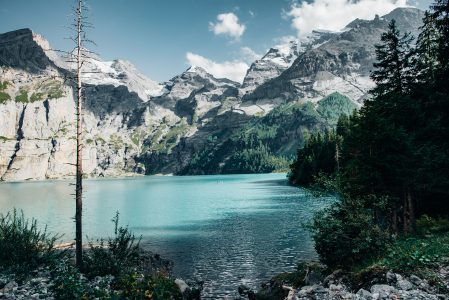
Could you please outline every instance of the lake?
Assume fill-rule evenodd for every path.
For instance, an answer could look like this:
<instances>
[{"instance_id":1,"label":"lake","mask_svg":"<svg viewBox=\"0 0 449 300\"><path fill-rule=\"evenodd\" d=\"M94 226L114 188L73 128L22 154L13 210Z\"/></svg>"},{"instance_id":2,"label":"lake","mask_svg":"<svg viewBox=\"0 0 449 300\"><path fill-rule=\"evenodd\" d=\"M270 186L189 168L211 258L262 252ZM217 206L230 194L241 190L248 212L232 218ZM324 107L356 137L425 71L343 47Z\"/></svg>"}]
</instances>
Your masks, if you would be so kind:
<instances>
[{"instance_id":1,"label":"lake","mask_svg":"<svg viewBox=\"0 0 449 300\"><path fill-rule=\"evenodd\" d=\"M128 225L136 235L142 235L142 244L150 250L174 262L174 275L183 278L197 278L205 281L203 299L213 299L236 295L238 285L243 284L256 289L264 281L281 272L293 270L300 261L316 258L311 237L301 225L309 220L314 211L326 205L330 200L312 198L302 190L288 185L285 174L257 174L253 175L226 175L171 177L153 176L119 179L96 179L84 181L83 226L85 235L92 239L113 234L112 217L119 211L121 224ZM43 181L34 182L0 183L0 210L5 213L15 207L23 210L26 216L36 218L41 225L46 224L50 231L64 234L63 241L71 241L74 236L74 188L69 181Z\"/></svg>"}]
</instances>

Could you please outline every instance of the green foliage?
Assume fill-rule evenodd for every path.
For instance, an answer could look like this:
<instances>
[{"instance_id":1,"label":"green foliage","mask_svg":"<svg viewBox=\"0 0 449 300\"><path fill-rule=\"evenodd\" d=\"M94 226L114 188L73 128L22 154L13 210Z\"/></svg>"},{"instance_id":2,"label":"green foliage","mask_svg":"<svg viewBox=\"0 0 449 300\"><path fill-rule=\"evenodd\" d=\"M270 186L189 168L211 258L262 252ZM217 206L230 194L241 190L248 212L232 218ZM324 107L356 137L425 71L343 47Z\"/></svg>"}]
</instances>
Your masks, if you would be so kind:
<instances>
[{"instance_id":1,"label":"green foliage","mask_svg":"<svg viewBox=\"0 0 449 300\"><path fill-rule=\"evenodd\" d=\"M444 234L432 236L431 238L423 237L410 237L397 240L391 245L387 251L388 255L383 259L382 264L394 270L411 274L418 269L431 268L438 268L440 264L446 262L445 260L449 255L449 233L444 233Z\"/></svg>"},{"instance_id":2,"label":"green foliage","mask_svg":"<svg viewBox=\"0 0 449 300\"><path fill-rule=\"evenodd\" d=\"M85 253L85 273L90 277L109 275L119 276L130 271L137 267L140 261L140 239L136 240L135 236L129 231L128 227L123 227L119 226L119 213L117 212L115 217L111 220L114 224L114 236L108 239L107 244L101 238L95 246L92 241L89 244L90 249Z\"/></svg>"},{"instance_id":3,"label":"green foliage","mask_svg":"<svg viewBox=\"0 0 449 300\"><path fill-rule=\"evenodd\" d=\"M35 92L37 93L33 93L31 96L29 101L32 103L33 102L41 100L44 98L44 94L43 93Z\"/></svg>"},{"instance_id":4,"label":"green foliage","mask_svg":"<svg viewBox=\"0 0 449 300\"><path fill-rule=\"evenodd\" d=\"M376 95L383 95L390 92L401 93L408 91L412 76L409 66L411 65L411 58L413 53L410 46L413 38L407 33L401 36L399 31L397 28L395 20L392 20L389 25L388 31L382 34L381 39L382 43L380 45L376 45L376 55L378 62L374 64L375 70L372 72L371 77L377 85L372 92Z\"/></svg>"},{"instance_id":5,"label":"green foliage","mask_svg":"<svg viewBox=\"0 0 449 300\"><path fill-rule=\"evenodd\" d=\"M165 136L163 130L159 129L153 136L151 142L151 150L160 153L171 153L172 149L176 146L179 138L184 135L189 131L190 127L187 123L186 119L183 118L182 120L169 129Z\"/></svg>"},{"instance_id":6,"label":"green foliage","mask_svg":"<svg viewBox=\"0 0 449 300\"><path fill-rule=\"evenodd\" d=\"M304 142L303 132L313 132L320 131L335 125L340 115L352 111L356 106L350 99L339 94L333 94L319 102L318 106L311 102L303 103L290 103L278 106L263 117L254 117L243 127L235 131L230 135L225 132L216 132L214 140L209 140L204 149L195 155L189 165L179 174L244 173L256 173L288 170L289 162L294 155L295 150ZM225 135L227 138L220 137Z\"/></svg>"},{"instance_id":7,"label":"green foliage","mask_svg":"<svg viewBox=\"0 0 449 300\"><path fill-rule=\"evenodd\" d=\"M337 147L341 147L341 138L333 131L325 131L324 135L319 133L310 135L306 140L304 147L298 150L296 159L294 163L290 165L290 171L288 175L288 178L291 183L295 185L308 186L314 182L314 178L320 174L333 174L336 170L337 166L336 157L336 151Z\"/></svg>"},{"instance_id":8,"label":"green foliage","mask_svg":"<svg viewBox=\"0 0 449 300\"><path fill-rule=\"evenodd\" d=\"M9 100L11 99L11 97L8 93L2 92L0 92L0 104L4 104L5 103Z\"/></svg>"},{"instance_id":9,"label":"green foliage","mask_svg":"<svg viewBox=\"0 0 449 300\"><path fill-rule=\"evenodd\" d=\"M61 98L65 95L64 92L61 87L53 87L48 91L48 95L47 93L49 99L56 99Z\"/></svg>"},{"instance_id":10,"label":"green foliage","mask_svg":"<svg viewBox=\"0 0 449 300\"><path fill-rule=\"evenodd\" d=\"M328 266L352 268L373 260L385 268L395 268L399 271L430 269L443 262L440 257L448 255L447 238L448 222L438 217L449 215L449 173L445 170L449 170L449 87L449 50L443 53L441 49L448 49L449 25L449 3L445 0L438 0L432 12L427 13L415 49L411 49L410 36L400 34L394 22L390 23L389 29L382 37L382 44L376 46L377 61L372 77L377 85L372 92L372 98L366 101L361 110L350 117L342 117L337 125L336 134L341 140L339 168L325 172L313 171L304 181L313 185L331 187L338 196L338 201L328 209L317 214L313 220L311 227L319 256ZM310 143L300 150L294 171L323 161L318 156L328 143L326 139L315 138L315 144ZM415 234L432 235L424 237Z\"/></svg>"},{"instance_id":11,"label":"green foliage","mask_svg":"<svg viewBox=\"0 0 449 300\"><path fill-rule=\"evenodd\" d=\"M121 299L152 299L157 300L180 299L182 298L181 293L173 278L160 274L152 276L146 276L142 278L139 274L131 273L120 278L116 288L119 292L117 293Z\"/></svg>"},{"instance_id":12,"label":"green foliage","mask_svg":"<svg viewBox=\"0 0 449 300\"><path fill-rule=\"evenodd\" d=\"M21 90L19 94L15 97L15 101L21 103L28 103L29 101L28 96L28 92L25 90Z\"/></svg>"},{"instance_id":13,"label":"green foliage","mask_svg":"<svg viewBox=\"0 0 449 300\"><path fill-rule=\"evenodd\" d=\"M22 211L20 212L14 210L4 215L0 214L0 269L5 270L11 270L18 273L25 274L42 265L48 265L53 263L62 256L62 252L55 249L54 245L59 236L53 235L47 232L46 228L42 230L38 229L37 221L33 219L30 220L26 219Z\"/></svg>"},{"instance_id":14,"label":"green foliage","mask_svg":"<svg viewBox=\"0 0 449 300\"><path fill-rule=\"evenodd\" d=\"M11 83L7 81L0 81L0 91L4 91L10 84L11 86Z\"/></svg>"},{"instance_id":15,"label":"green foliage","mask_svg":"<svg viewBox=\"0 0 449 300\"><path fill-rule=\"evenodd\" d=\"M445 218L433 218L427 215L422 215L417 221L417 233L421 235L426 235L438 233L442 233L449 232L449 219Z\"/></svg>"},{"instance_id":16,"label":"green foliage","mask_svg":"<svg viewBox=\"0 0 449 300\"><path fill-rule=\"evenodd\" d=\"M266 173L276 171L280 171L285 170L288 166L289 162L286 158L273 155L270 151L269 148L261 144L254 148L246 149L236 152L231 156L222 170L225 173Z\"/></svg>"},{"instance_id":17,"label":"green foliage","mask_svg":"<svg viewBox=\"0 0 449 300\"><path fill-rule=\"evenodd\" d=\"M335 126L337 122L342 115L348 115L346 116L352 115L354 111L358 108L356 104L347 97L337 92L334 92L328 96L318 102L317 112L326 120L330 123L328 124Z\"/></svg>"},{"instance_id":18,"label":"green foliage","mask_svg":"<svg viewBox=\"0 0 449 300\"><path fill-rule=\"evenodd\" d=\"M87 294L88 291L86 283L81 274L77 268L66 261L63 261L55 267L52 271L52 277L54 285L52 286L52 290L54 294L55 299L59 299L63 300L68 299L88 299Z\"/></svg>"},{"instance_id":19,"label":"green foliage","mask_svg":"<svg viewBox=\"0 0 449 300\"><path fill-rule=\"evenodd\" d=\"M114 133L110 136L109 141L110 143L116 151L118 151L123 148L124 144L123 140L119 135Z\"/></svg>"},{"instance_id":20,"label":"green foliage","mask_svg":"<svg viewBox=\"0 0 449 300\"><path fill-rule=\"evenodd\" d=\"M379 227L374 221L370 212L359 208L357 202L352 203L344 202L346 203L337 202L328 208L315 214L312 222L309 226L312 231L316 249L320 257L321 261L331 268L340 268L347 269L364 260L368 257L375 257L381 254L385 247L388 240L388 234Z\"/></svg>"}]
</instances>

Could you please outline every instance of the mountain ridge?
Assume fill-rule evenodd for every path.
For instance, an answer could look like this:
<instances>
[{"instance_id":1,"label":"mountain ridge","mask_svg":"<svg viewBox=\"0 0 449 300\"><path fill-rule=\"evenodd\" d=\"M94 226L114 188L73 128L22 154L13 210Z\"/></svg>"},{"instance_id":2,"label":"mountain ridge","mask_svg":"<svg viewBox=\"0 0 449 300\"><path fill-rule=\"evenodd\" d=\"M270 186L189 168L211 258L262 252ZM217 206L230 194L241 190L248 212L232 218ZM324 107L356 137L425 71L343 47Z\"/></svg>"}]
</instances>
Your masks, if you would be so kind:
<instances>
[{"instance_id":1,"label":"mountain ridge","mask_svg":"<svg viewBox=\"0 0 449 300\"><path fill-rule=\"evenodd\" d=\"M305 41L294 41L270 48L264 56L251 65L242 84L226 79L216 78L198 66L192 66L182 73L163 83L158 83L145 77L130 63L123 60L104 61L94 56L87 66L87 71L93 71L93 75L86 76L84 86L85 170L87 176L121 176L129 174L185 173L196 154L206 151L221 168L209 168L210 172L237 171L233 153L224 154L223 146L231 139L241 136L243 131L273 117L270 111L289 104L300 105L311 104L306 111L284 110L293 114L311 113L312 119L285 117L292 127L320 130L334 126L318 115L319 101L336 92L340 95L328 101L351 101L354 105L346 104L341 108L361 106L372 83L368 76L374 57L374 42L378 41L389 19L398 17L401 26L417 30L422 12L409 8L395 10L385 16L366 21L354 20L341 32L314 31ZM29 29L23 29L0 35L0 79L2 88L0 94L0 118L7 121L0 125L0 180L17 180L71 177L75 169L68 164L74 158L74 100L72 87L62 79L74 70L52 51L47 41ZM280 138L288 146L280 152L266 153L267 157L289 156L302 144L304 136L295 129ZM275 151L269 145L278 144L276 140L266 140L260 151ZM348 111L329 104L338 113ZM238 152L252 153L238 146ZM226 166L231 162L234 167Z\"/></svg>"}]
</instances>

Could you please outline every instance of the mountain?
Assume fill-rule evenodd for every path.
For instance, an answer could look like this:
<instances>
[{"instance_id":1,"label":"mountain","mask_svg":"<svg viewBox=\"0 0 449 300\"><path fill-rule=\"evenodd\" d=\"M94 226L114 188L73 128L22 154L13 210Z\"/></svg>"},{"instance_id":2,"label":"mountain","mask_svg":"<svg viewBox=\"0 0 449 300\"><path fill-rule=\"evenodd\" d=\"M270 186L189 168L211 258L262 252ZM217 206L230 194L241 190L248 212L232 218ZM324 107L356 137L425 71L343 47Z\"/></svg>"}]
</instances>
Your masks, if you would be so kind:
<instances>
[{"instance_id":1,"label":"mountain","mask_svg":"<svg viewBox=\"0 0 449 300\"><path fill-rule=\"evenodd\" d=\"M122 60L105 61L89 53L83 74L84 90L84 171L88 177L162 173L191 174L266 172L284 168L302 143L306 133L333 127L340 113L347 114L362 104L372 83L368 76L374 59L374 44L378 42L389 20L395 18L401 28L416 32L421 23L422 11L405 8L395 10L385 16L369 20L354 20L341 32L316 31L304 39L272 47L263 57L252 64L242 84L225 79L216 78L200 67L192 66L182 73L163 83L158 83L144 76L129 62ZM75 145L75 106L73 88L67 78L73 77L73 66L63 57L53 50L45 39L28 29L0 34L0 154L0 180L16 180L62 178L74 175Z\"/></svg>"},{"instance_id":2,"label":"mountain","mask_svg":"<svg viewBox=\"0 0 449 300\"><path fill-rule=\"evenodd\" d=\"M375 58L374 45L379 43L381 34L387 29L388 24L391 19L396 19L399 28L408 31L417 36L417 32L422 22L423 12L413 8L398 8L381 18L377 16L374 20L356 20L347 25L345 31L333 36L327 41L299 55L292 65L279 76L270 80L259 86L251 93L242 98L245 102L262 103L277 101L286 101L307 100L316 101L336 91L348 97L357 102L362 103L369 90L374 86L369 77Z\"/></svg>"}]
</instances>

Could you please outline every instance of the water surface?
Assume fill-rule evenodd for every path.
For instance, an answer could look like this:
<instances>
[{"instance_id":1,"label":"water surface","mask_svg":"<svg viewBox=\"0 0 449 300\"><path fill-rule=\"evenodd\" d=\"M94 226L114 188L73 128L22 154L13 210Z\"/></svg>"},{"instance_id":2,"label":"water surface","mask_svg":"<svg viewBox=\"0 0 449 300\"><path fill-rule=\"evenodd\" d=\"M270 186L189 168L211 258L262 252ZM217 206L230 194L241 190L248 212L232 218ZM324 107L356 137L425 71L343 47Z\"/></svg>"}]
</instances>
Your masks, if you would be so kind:
<instances>
[{"instance_id":1,"label":"water surface","mask_svg":"<svg viewBox=\"0 0 449 300\"><path fill-rule=\"evenodd\" d=\"M300 225L309 220L313 212L326 204L327 200L310 198L300 189L288 185L284 174L259 174L255 175L233 175L166 177L152 176L122 179L101 179L84 181L84 234L92 238L104 237L113 233L111 219L119 210L121 223L129 226L136 235L143 235L142 243L151 250L175 262L174 274L179 277L205 280L204 298L221 298L227 295L235 295L239 283L256 289L260 284L279 272L293 270L299 261L310 259L316 256L311 238ZM15 207L23 210L27 217L34 217L42 224L47 224L49 231L64 233L64 240L71 240L74 235L74 204L73 187L66 181L46 181L42 182L0 183L0 211L5 212Z\"/></svg>"}]
</instances>

